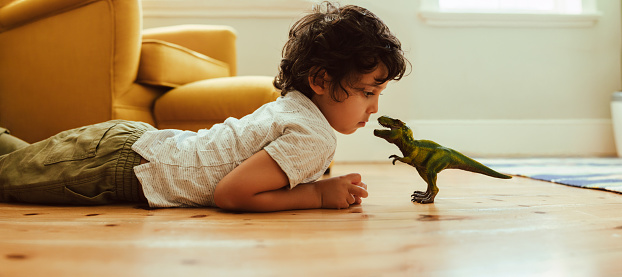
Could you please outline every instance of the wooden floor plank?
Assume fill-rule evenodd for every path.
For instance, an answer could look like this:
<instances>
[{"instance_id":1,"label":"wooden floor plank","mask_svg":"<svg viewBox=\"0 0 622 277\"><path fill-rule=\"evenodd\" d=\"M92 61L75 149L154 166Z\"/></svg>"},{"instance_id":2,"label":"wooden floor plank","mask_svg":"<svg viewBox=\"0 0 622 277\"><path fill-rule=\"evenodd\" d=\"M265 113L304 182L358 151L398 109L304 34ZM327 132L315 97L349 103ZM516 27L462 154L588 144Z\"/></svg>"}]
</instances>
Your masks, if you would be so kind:
<instances>
[{"instance_id":1,"label":"wooden floor plank","mask_svg":"<svg viewBox=\"0 0 622 277\"><path fill-rule=\"evenodd\" d=\"M342 210L309 210L259 214L226 212L216 209L146 209L132 205L92 207L57 207L30 205L0 204L0 277L11 276L180 276L184 274L209 276L456 276L621 276L622 267L622 194L575 188L517 177L510 180L501 180L462 171L448 170L441 173L438 181L440 192L434 204L424 205L410 203L411 191L423 189L425 184L410 166L386 164L335 164L332 171L334 175L358 172L369 187L370 196L361 205Z\"/></svg>"}]
</instances>

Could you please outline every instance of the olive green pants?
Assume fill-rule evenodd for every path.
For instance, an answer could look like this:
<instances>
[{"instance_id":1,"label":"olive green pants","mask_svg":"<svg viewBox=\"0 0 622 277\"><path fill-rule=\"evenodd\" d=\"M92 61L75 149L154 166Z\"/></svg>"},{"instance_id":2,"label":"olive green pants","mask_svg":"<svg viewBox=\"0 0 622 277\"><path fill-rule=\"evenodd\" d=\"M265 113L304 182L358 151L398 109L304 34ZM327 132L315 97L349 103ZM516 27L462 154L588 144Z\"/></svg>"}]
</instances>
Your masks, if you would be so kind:
<instances>
[{"instance_id":1,"label":"olive green pants","mask_svg":"<svg viewBox=\"0 0 622 277\"><path fill-rule=\"evenodd\" d=\"M9 131L7 129L3 128L0 127L0 156L14 151L21 148L25 147L29 145L28 143L20 139L10 135Z\"/></svg>"},{"instance_id":2,"label":"olive green pants","mask_svg":"<svg viewBox=\"0 0 622 277\"><path fill-rule=\"evenodd\" d=\"M130 148L144 132L156 129L147 123L118 120L105 122L62 132L45 140L27 146L0 157L0 202L19 202L43 204L78 205L98 205L122 202L146 202L141 186L132 169L140 163L141 157Z\"/></svg>"}]
</instances>

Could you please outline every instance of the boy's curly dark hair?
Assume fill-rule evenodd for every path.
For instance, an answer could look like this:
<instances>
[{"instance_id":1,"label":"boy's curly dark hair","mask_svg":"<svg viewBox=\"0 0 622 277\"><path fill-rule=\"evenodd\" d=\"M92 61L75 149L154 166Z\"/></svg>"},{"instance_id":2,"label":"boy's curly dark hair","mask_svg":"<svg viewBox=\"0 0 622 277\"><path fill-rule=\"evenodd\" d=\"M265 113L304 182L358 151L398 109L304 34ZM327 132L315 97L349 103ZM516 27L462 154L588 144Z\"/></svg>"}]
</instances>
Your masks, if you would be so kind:
<instances>
[{"instance_id":1,"label":"boy's curly dark hair","mask_svg":"<svg viewBox=\"0 0 622 277\"><path fill-rule=\"evenodd\" d=\"M400 42L377 16L362 7L351 5L340 7L329 2L324 2L314 7L313 12L298 20L290 29L289 38L282 51L283 58L279 67L279 72L273 83L284 95L293 90L298 90L310 98L315 94L309 85L309 79L310 73L313 78L320 77L325 73L331 77L330 87L331 97L336 101L341 101L349 96L348 92L344 87L344 82L351 84L356 81L357 76L374 71L381 62L388 68L388 75L384 78L376 81L380 84L390 80L399 80L404 76L408 62L404 56Z\"/></svg>"}]
</instances>

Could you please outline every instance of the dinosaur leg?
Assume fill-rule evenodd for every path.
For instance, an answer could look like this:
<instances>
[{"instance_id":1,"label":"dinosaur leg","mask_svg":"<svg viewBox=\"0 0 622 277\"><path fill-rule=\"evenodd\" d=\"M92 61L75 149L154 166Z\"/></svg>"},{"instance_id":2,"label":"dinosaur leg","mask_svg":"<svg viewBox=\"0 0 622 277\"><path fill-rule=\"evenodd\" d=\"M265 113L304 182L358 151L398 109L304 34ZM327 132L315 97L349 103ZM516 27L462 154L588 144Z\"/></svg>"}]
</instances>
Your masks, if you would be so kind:
<instances>
[{"instance_id":1,"label":"dinosaur leg","mask_svg":"<svg viewBox=\"0 0 622 277\"><path fill-rule=\"evenodd\" d=\"M424 204L433 203L436 195L437 195L439 190L436 184L437 177L437 173L435 172L429 172L428 175L428 188L424 197L420 198L418 202L422 204Z\"/></svg>"},{"instance_id":2,"label":"dinosaur leg","mask_svg":"<svg viewBox=\"0 0 622 277\"><path fill-rule=\"evenodd\" d=\"M413 191L415 192L411 195L412 197L412 202L419 202L415 200L417 199L421 199L425 197L426 193L426 191ZM428 177L425 169L423 169L417 168L417 171L423 180L427 183L429 183L428 181Z\"/></svg>"},{"instance_id":3,"label":"dinosaur leg","mask_svg":"<svg viewBox=\"0 0 622 277\"><path fill-rule=\"evenodd\" d=\"M419 174L424 180L428 184L426 192L420 191L416 191L411 195L412 197L411 201L414 202L423 204L432 203L434 202L434 199L437 194L439 190L436 185L437 175L436 171L427 169L418 169L417 170Z\"/></svg>"}]
</instances>

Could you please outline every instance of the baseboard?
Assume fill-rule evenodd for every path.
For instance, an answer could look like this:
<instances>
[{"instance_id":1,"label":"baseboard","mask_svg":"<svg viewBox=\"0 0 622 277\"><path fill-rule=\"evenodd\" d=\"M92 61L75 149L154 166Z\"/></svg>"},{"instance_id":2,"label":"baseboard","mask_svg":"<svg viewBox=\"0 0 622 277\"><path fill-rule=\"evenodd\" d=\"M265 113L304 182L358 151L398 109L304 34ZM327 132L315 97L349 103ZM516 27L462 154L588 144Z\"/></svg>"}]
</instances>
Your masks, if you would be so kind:
<instances>
[{"instance_id":1,"label":"baseboard","mask_svg":"<svg viewBox=\"0 0 622 277\"><path fill-rule=\"evenodd\" d=\"M574 156L578 157L599 156L615 156L616 152L611 119L569 119L567 120L412 120L406 121L413 131L415 139L426 139L435 141L440 144L457 150L468 155L478 157L557 157ZM373 136L373 130L381 127L373 123L351 135L338 135L338 148L334 160L347 162L362 161L387 161L390 154L399 154L398 148L379 138Z\"/></svg>"}]
</instances>

